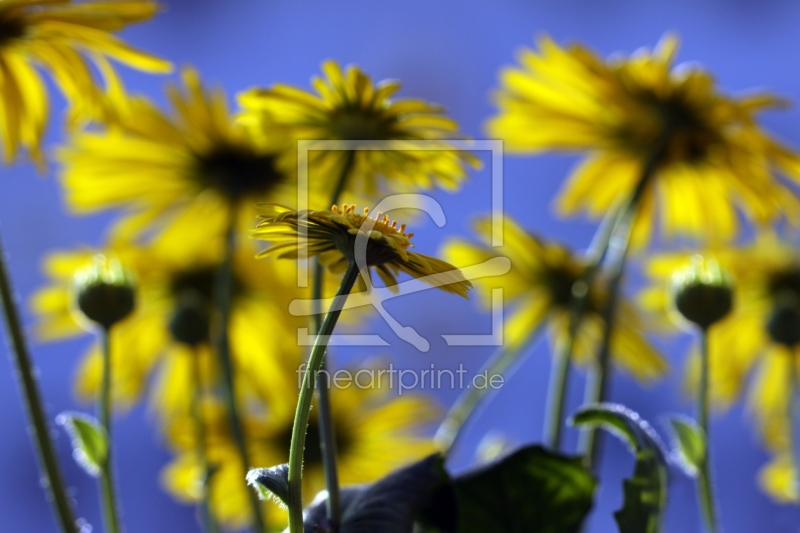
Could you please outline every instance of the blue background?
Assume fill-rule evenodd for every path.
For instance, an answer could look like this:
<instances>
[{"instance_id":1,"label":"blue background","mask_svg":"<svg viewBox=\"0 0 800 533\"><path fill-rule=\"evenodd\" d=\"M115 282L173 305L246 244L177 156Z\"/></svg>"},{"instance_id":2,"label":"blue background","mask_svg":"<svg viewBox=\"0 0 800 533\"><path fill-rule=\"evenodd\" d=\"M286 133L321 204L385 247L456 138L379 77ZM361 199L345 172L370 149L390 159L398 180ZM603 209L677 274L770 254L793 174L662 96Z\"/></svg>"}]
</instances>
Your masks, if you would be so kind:
<instances>
[{"instance_id":1,"label":"blue background","mask_svg":"<svg viewBox=\"0 0 800 533\"><path fill-rule=\"evenodd\" d=\"M653 46L666 31L675 31L683 38L679 59L703 62L727 92L764 86L790 98L800 96L797 53L800 48L800 4L786 0L726 0L651 2L612 0L433 2L429 0L308 2L166 0L167 10L154 21L123 32L130 42L183 65L195 65L206 80L223 85L231 95L250 86L286 82L306 87L325 58L358 64L376 79L397 78L404 83L400 96L419 97L445 105L467 134L482 139L482 123L494 112L489 99L500 67L514 63L515 52L545 32L560 42L577 39L604 54ZM31 166L19 165L6 170L0 181L0 226L10 259L14 280L23 301L44 282L37 265L47 250L99 243L111 215L77 218L66 215L56 179L36 175ZM772 504L755 486L755 474L768 458L757 443L745 410L740 405L713 420L714 467L724 532L800 531L800 508ZM475 303L429 291L394 300L387 306L400 323L414 326L433 343L431 352L423 355L396 338L381 321L368 326L393 344L380 351L361 349L337 350L336 365L374 355L390 355L399 367L457 366L461 362L474 373L491 352L491 348L446 348L439 333L489 333L489 319ZM116 457L127 532L195 531L192 508L173 503L158 484L158 471L169 459L141 406L118 420ZM55 526L40 489L16 384L8 363L0 364L0 532L55 532ZM560 221L553 218L550 203L576 159L564 156L510 157L505 158L505 210L531 229L581 249L589 243L595 226L584 221ZM540 439L549 363L547 345L541 341L480 415L454 459L454 468L463 469L472 461L479 438L488 428L500 428L507 439L518 444ZM638 411L662 430L664 413L692 411L682 392L682 362L691 339L679 335L659 345L674 364L669 377L645 390L624 375L615 375L612 398ZM449 218L443 230L420 218L416 240L418 252L434 253L448 235L468 236L471 217L488 211L489 172L476 172L457 195L435 193ZM70 377L89 338L33 347L50 415L77 407L71 395ZM599 497L591 524L591 532L615 531L611 514L621 503L620 481L632 470L632 457L618 441L607 439ZM666 527L668 532L700 532L693 482L673 471ZM66 435L58 431L57 447L82 518L100 524L95 483L73 464ZM795 110L767 115L763 122L780 137L800 147L800 118ZM163 102L163 79L121 69L129 88ZM570 411L580 405L582 375L571 388ZM54 119L48 145L54 145L61 139L59 121ZM458 391L437 391L444 406L454 401ZM53 109L62 110L61 100L55 96ZM574 446L576 434L570 430L568 444ZM438 309L422 317L418 309Z\"/></svg>"}]
</instances>

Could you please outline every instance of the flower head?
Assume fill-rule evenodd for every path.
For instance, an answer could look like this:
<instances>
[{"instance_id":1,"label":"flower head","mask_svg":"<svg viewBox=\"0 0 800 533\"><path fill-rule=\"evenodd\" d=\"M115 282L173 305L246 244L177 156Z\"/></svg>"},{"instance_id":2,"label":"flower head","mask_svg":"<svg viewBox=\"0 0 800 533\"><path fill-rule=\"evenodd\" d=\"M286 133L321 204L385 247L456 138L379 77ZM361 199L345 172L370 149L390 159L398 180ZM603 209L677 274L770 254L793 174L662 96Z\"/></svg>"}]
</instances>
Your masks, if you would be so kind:
<instances>
[{"instance_id":1,"label":"flower head","mask_svg":"<svg viewBox=\"0 0 800 533\"><path fill-rule=\"evenodd\" d=\"M410 251L412 233L407 233L405 224L398 224L379 212L374 218L369 216L369 208L359 213L354 205L343 204L341 208L333 205L330 211L322 210L293 211L285 207L274 205L265 205L261 223L251 232L254 238L274 242L272 246L260 253L259 257L278 252L280 257L296 258L304 254L311 256L319 255L321 263L333 272L343 272L349 263L354 261L370 272L373 267L389 289L397 285L397 274L401 271L443 290L466 297L471 285L457 268L439 259ZM359 257L359 246L362 242L363 248L364 257Z\"/></svg>"},{"instance_id":2,"label":"flower head","mask_svg":"<svg viewBox=\"0 0 800 533\"><path fill-rule=\"evenodd\" d=\"M235 125L228 113L224 95L221 91L206 91L195 71L188 69L183 72L184 91L171 86L169 94L174 111L168 116L145 98L118 97L115 102L120 115L117 122L102 132L88 131L77 134L60 152L67 203L72 210L83 213L120 207L127 207L128 215L116 226L117 236L126 237L138 235L160 223L161 231L173 237L173 246L177 248L201 244L210 235L222 235L232 216L240 228L249 227L255 217L255 202L296 197L292 175L279 162L282 153L277 146L284 141L255 140L242 128Z\"/></svg>"},{"instance_id":3,"label":"flower head","mask_svg":"<svg viewBox=\"0 0 800 533\"><path fill-rule=\"evenodd\" d=\"M373 387L331 387L332 416L336 431L339 475L342 486L372 482L401 467L434 452L431 440L418 434L424 424L434 421L438 411L431 407L431 399L416 395L391 398L388 390L376 380ZM209 398L203 407L208 460L215 470L208 487L212 510L216 518L225 526L234 529L243 527L250 523L249 488L244 482L248 469L241 461L221 404ZM271 390L264 391L263 404L268 406L266 412L251 412L246 415L244 425L250 458L254 465L273 465L287 462L295 405L287 400L297 393L297 370L288 366L272 376ZM192 428L193 420L186 417L175 421L168 434L168 443L177 456L162 472L162 483L173 496L188 503L200 502L200 480L204 477ZM319 425L313 408L309 426L303 472L303 494L308 497L307 504L319 492L325 488L322 455L319 446ZM264 501L263 505L272 507L266 512L269 522L275 526L286 526L285 513L271 502Z\"/></svg>"},{"instance_id":4,"label":"flower head","mask_svg":"<svg viewBox=\"0 0 800 533\"><path fill-rule=\"evenodd\" d=\"M130 269L137 280L137 309L111 330L113 343L126 349L112 351L112 358L119 357L120 361L112 363L113 399L116 407L124 409L139 401L149 389L149 400L159 418L165 421L188 411L194 385L192 379L193 358L199 358L204 382L210 385L217 383L220 376L215 357L207 340L214 316L211 312L214 286L221 255L221 247L210 246L203 252L189 256L175 255L164 249L116 243L103 252L115 256ZM242 250L235 256L230 331L231 352L236 371L237 389L246 397L264 379L276 371L276 361L283 357L299 356L300 350L295 341L297 328L308 325L305 317L293 317L287 311L290 302L305 295L295 284L296 274L289 264L272 264L254 259L251 250ZM49 284L34 295L31 306L40 320L36 331L42 339L54 340L82 334L80 323L72 312L72 280L74 273L91 264L97 251L88 249L51 253L44 262ZM101 353L98 345L93 345L81 361L75 379L75 389L79 399L94 400L99 389L101 374Z\"/></svg>"},{"instance_id":5,"label":"flower head","mask_svg":"<svg viewBox=\"0 0 800 533\"><path fill-rule=\"evenodd\" d=\"M123 267L117 259L96 255L91 264L76 272L74 280L75 299L78 309L86 319L107 329L130 315L134 308L135 300L135 292L132 278L128 270Z\"/></svg>"},{"instance_id":6,"label":"flower head","mask_svg":"<svg viewBox=\"0 0 800 533\"><path fill-rule=\"evenodd\" d=\"M582 46L561 47L545 37L539 42L540 52L524 50L520 57L521 67L504 69L496 100L501 112L488 123L489 133L505 139L508 150L527 153L548 150L586 152L586 157L564 187L556 203L561 214L569 215L583 210L592 218L603 216L632 195L648 158L656 158L655 172L647 186L634 228L634 242L642 244L651 236L658 203L662 230L668 235L681 234L712 240L728 240L737 234L737 210L757 223L766 223L784 215L797 222L798 200L772 173L777 168L796 181L800 180L797 154L780 145L758 126L757 113L783 103L768 93L736 98L720 93L709 73L697 67L673 67L678 41L669 36L653 51L644 51L628 57L615 56L606 61Z\"/></svg>"},{"instance_id":7,"label":"flower head","mask_svg":"<svg viewBox=\"0 0 800 533\"><path fill-rule=\"evenodd\" d=\"M103 72L112 73L107 57L138 69L153 72L168 72L171 68L170 63L135 49L111 34L131 24L148 20L158 12L159 4L146 0L73 2L69 0L7 0L0 3L0 71L3 81L0 91L0 130L2 134L4 159L8 162L13 161L21 147L27 149L34 160L42 162L41 145L48 119L49 102L45 85L35 66L45 69L73 107L70 121L95 114L97 105L102 99L92 68L86 58L93 60Z\"/></svg>"},{"instance_id":8,"label":"flower head","mask_svg":"<svg viewBox=\"0 0 800 533\"><path fill-rule=\"evenodd\" d=\"M505 256L511 261L511 270L502 276L478 278L477 285L486 302L490 302L493 288L502 288L504 301L510 310L505 319L505 342L513 347L523 347L534 333L544 326L548 328L554 341L558 344L566 342L569 333L573 287L587 265L561 244L548 242L524 230L508 216L504 221L504 247L493 248L488 245L456 240L446 244L443 256L455 264L463 266L476 265L498 256ZM624 301L620 310L622 317L614 331L611 341L612 356L617 364L643 381L651 380L661 375L667 368L666 362L657 354L640 333L641 324L633 310ZM603 320L601 316L605 296L598 283L589 289L587 304L573 353L577 363L586 364L595 358L597 344L602 338ZM475 226L476 233L488 244L492 232L490 219L480 219Z\"/></svg>"},{"instance_id":9,"label":"flower head","mask_svg":"<svg viewBox=\"0 0 800 533\"><path fill-rule=\"evenodd\" d=\"M782 451L788 444L788 402L790 398L789 379L793 368L797 369L800 365L796 355L796 349L774 339L769 326L777 311L783 309L787 297L800 297L800 255L796 248L772 235L762 235L752 244L743 248L720 248L709 251L736 282L736 297L732 311L709 330L709 390L711 401L718 407L728 407L746 392L749 404L756 417L761 435L768 447ZM648 265L648 273L653 283L639 297L644 308L669 317L670 311L668 284L673 273L692 259L684 254L666 254L653 258ZM696 353L690 358L688 370L688 390L694 390L698 378L699 358Z\"/></svg>"},{"instance_id":10,"label":"flower head","mask_svg":"<svg viewBox=\"0 0 800 533\"><path fill-rule=\"evenodd\" d=\"M727 274L720 268L718 263L712 259L707 260L698 255L693 257L690 265L673 274L672 285L675 306L678 312L688 321L706 329L726 316L730 312L733 305L733 294L730 280Z\"/></svg>"},{"instance_id":11,"label":"flower head","mask_svg":"<svg viewBox=\"0 0 800 533\"><path fill-rule=\"evenodd\" d=\"M390 97L401 87L398 81L385 81L375 85L368 75L355 66L349 66L345 72L334 60L323 63L324 76L312 80L316 95L292 86L280 84L268 89L252 89L240 95L239 100L244 110L242 121L255 131L265 133L282 126L290 138L298 140L389 141L385 150L362 150L355 153L347 189L357 195L373 195L379 190L378 177L382 175L392 190L409 190L439 186L454 191L465 177L464 164L477 165L477 160L466 152L457 150L445 140L459 137L456 123L445 116L442 108L420 100L394 100ZM334 191L336 182L350 154L342 150L316 150L309 153L310 173L327 181L327 190ZM417 141L439 141L436 146L419 147Z\"/></svg>"}]
</instances>

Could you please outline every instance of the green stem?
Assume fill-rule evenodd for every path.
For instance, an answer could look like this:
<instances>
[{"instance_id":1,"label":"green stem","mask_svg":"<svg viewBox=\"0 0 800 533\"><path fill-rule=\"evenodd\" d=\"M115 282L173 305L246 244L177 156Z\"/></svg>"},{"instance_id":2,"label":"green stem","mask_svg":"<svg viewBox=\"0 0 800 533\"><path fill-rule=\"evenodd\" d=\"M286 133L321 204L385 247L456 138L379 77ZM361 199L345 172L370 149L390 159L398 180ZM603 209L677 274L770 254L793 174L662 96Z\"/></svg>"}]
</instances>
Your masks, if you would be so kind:
<instances>
[{"instance_id":1,"label":"green stem","mask_svg":"<svg viewBox=\"0 0 800 533\"><path fill-rule=\"evenodd\" d=\"M663 139L657 143L657 147L649 156L645 162L638 182L632 194L618 215L610 232L606 252L609 262L610 280L602 316L603 322L603 333L596 363L587 380L584 404L602 403L607 399L610 365L611 340L615 325L616 314L633 227L642 198L654 174L665 149L665 143ZM580 446L588 466L596 465L600 449L598 428L589 428L583 434L583 439ZM662 138L666 139L666 133Z\"/></svg>"},{"instance_id":2,"label":"green stem","mask_svg":"<svg viewBox=\"0 0 800 533\"><path fill-rule=\"evenodd\" d=\"M10 277L6 264L4 252L0 241L0 296L2 300L3 313L11 348L9 353L20 384L27 416L30 424L29 432L33 440L42 478L41 486L43 487L47 501L53 506L62 533L75 533L78 529L66 488L65 487L52 441L50 437L50 431L30 353L28 348L12 288Z\"/></svg>"},{"instance_id":3,"label":"green stem","mask_svg":"<svg viewBox=\"0 0 800 533\"><path fill-rule=\"evenodd\" d=\"M327 356L322 361L322 371L317 376L317 392L319 411L318 419L320 434L320 447L328 496L326 503L326 510L328 519L336 528L341 522L341 500L337 467L337 458L338 454L333 416L329 390L330 386L329 380L324 377L329 376ZM316 334L319 330L322 315L321 304L324 282L323 267L317 259L314 267L312 291L312 333ZM355 160L356 151L348 151L337 184L327 207L337 204L352 170Z\"/></svg>"},{"instance_id":4,"label":"green stem","mask_svg":"<svg viewBox=\"0 0 800 533\"><path fill-rule=\"evenodd\" d=\"M236 244L235 223L236 207L231 205L231 217L226 234L224 257L218 273L215 297L215 302L218 313L218 321L216 329L216 347L222 375L222 393L238 452L246 471L253 466L250 461L246 443L246 438L237 405L234 380L234 370L230 352L229 329L232 301L233 267L233 258ZM265 532L265 523L261 505L257 495L255 491L247 490L248 497L256 531Z\"/></svg>"},{"instance_id":5,"label":"green stem","mask_svg":"<svg viewBox=\"0 0 800 533\"><path fill-rule=\"evenodd\" d=\"M571 331L563 349L557 351L553 359L550 382L548 386L548 394L545 423L544 436L543 440L545 445L554 450L560 451L565 407L571 367L571 356L577 334L577 325L580 319L576 318L570 320L576 324L576 332Z\"/></svg>"},{"instance_id":6,"label":"green stem","mask_svg":"<svg viewBox=\"0 0 800 533\"><path fill-rule=\"evenodd\" d=\"M490 389L486 387L471 387L461 394L449 411L440 425L435 436L436 447L446 456L448 456L460 439L467 424L473 417L477 411L477 407L482 403ZM527 346L537 337L542 327L538 327L522 342L513 346L502 346L483 367L479 373L490 376L497 375L503 375L518 359Z\"/></svg>"},{"instance_id":7,"label":"green stem","mask_svg":"<svg viewBox=\"0 0 800 533\"><path fill-rule=\"evenodd\" d=\"M192 377L193 389L191 407L191 411L194 422L195 430L196 449L201 465L201 470L203 474L202 487L202 498L200 510L205 533L215 533L219 531L210 505L208 485L210 470L206 450L206 440L202 407L202 383L200 367L200 352L195 345L191 352L192 362Z\"/></svg>"},{"instance_id":8,"label":"green stem","mask_svg":"<svg viewBox=\"0 0 800 533\"><path fill-rule=\"evenodd\" d=\"M289 461L288 479L289 485L289 523L290 533L303 533L302 476L303 455L310 412L315 386L315 379L322 365L327 345L349 294L358 277L358 268L355 262L351 261L348 266L336 295L316 337L315 342L310 354L300 393L292 431Z\"/></svg>"},{"instance_id":9,"label":"green stem","mask_svg":"<svg viewBox=\"0 0 800 533\"><path fill-rule=\"evenodd\" d=\"M703 513L707 531L711 533L717 533L717 525L713 491L713 485L710 472L710 455L709 410L709 342L707 329L700 329L701 355L701 367L697 409L697 421L704 435L706 444L704 457L700 465L697 479L699 503Z\"/></svg>"},{"instance_id":10,"label":"green stem","mask_svg":"<svg viewBox=\"0 0 800 533\"><path fill-rule=\"evenodd\" d=\"M98 409L100 423L106 432L107 444L107 453L101 469L100 490L103 507L103 516L106 533L117 533L121 531L120 527L118 507L114 478L112 454L113 446L111 416L111 379L112 374L111 363L111 335L109 329L103 329L101 333L102 345L102 375Z\"/></svg>"}]
</instances>

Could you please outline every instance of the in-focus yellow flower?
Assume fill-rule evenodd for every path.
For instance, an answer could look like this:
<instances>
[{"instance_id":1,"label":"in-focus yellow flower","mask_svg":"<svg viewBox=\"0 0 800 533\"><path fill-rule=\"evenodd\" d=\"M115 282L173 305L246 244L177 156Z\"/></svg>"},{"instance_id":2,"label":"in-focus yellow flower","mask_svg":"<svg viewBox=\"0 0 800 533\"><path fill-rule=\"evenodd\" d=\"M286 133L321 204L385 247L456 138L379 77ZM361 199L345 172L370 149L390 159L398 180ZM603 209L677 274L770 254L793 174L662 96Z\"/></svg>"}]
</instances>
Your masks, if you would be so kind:
<instances>
[{"instance_id":1,"label":"in-focus yellow flower","mask_svg":"<svg viewBox=\"0 0 800 533\"><path fill-rule=\"evenodd\" d=\"M656 171L643 196L633 235L635 245L649 241L658 208L661 230L668 236L682 234L711 241L727 240L737 235L737 209L748 219L763 224L785 215L797 223L800 204L794 194L772 172L778 169L796 182L800 181L799 155L783 146L758 126L757 113L783 103L768 93L735 98L719 91L710 73L696 67L672 66L677 50L677 38L667 36L654 51L641 51L629 57L616 55L606 61L582 46L561 47L546 37L540 40L538 52L525 49L520 55L521 67L507 68L501 72L501 88L495 96L500 113L488 123L489 134L505 139L506 150L523 153L556 150L587 153L585 158L566 183L556 202L559 213L569 215L582 211L592 218L602 217L632 195L642 173L645 160L658 152Z\"/></svg>"},{"instance_id":2,"label":"in-focus yellow flower","mask_svg":"<svg viewBox=\"0 0 800 533\"><path fill-rule=\"evenodd\" d=\"M165 114L145 98L131 98L121 95L115 100L120 117L112 126L101 132L87 131L77 134L60 152L67 205L74 211L81 213L124 207L129 213L117 226L116 231L123 238L139 235L145 230L156 228L171 236L174 249L195 248L212 235L222 235L233 219L238 229L250 228L256 216L255 203L266 200L291 202L296 196L294 174L279 163L281 139L252 138L244 129L235 125L228 112L223 91L205 89L195 71L187 68L183 73L184 91L170 86L169 94L173 109L173 115Z\"/></svg>"},{"instance_id":3,"label":"in-focus yellow flower","mask_svg":"<svg viewBox=\"0 0 800 533\"><path fill-rule=\"evenodd\" d=\"M570 323L572 288L585 267L583 260L575 256L564 246L546 241L527 232L507 216L504 220L504 243L502 247L493 248L486 244L477 244L460 240L453 240L445 246L443 254L446 259L462 267L480 264L494 257L506 256L511 262L511 270L504 275L478 278L476 283L486 305L491 304L493 288L503 289L503 302L511 312L506 314L504 343L511 348L522 348L541 327L547 327L556 347L568 340ZM642 325L635 312L626 302L620 302L620 319L611 339L612 361L642 381L648 381L657 378L667 370L667 364L641 335ZM586 365L596 357L598 344L603 336L603 320L601 316L605 295L599 291L601 279L589 291L587 304L573 352L574 361ZM491 241L491 221L487 218L478 220L474 231L486 243Z\"/></svg>"},{"instance_id":4,"label":"in-focus yellow flower","mask_svg":"<svg viewBox=\"0 0 800 533\"><path fill-rule=\"evenodd\" d=\"M145 0L73 2L69 0L3 0L0 4L0 129L2 133L4 158L7 163L13 161L22 146L34 160L41 163L43 159L41 144L49 116L49 102L46 87L36 67L46 70L72 107L70 123L81 117L95 115L96 106L102 99L89 59L95 62L102 71L111 72L107 59L113 59L137 69L152 72L167 72L172 69L170 63L133 48L112 34L132 24L148 20L158 12L159 4Z\"/></svg>"},{"instance_id":5,"label":"in-focus yellow flower","mask_svg":"<svg viewBox=\"0 0 800 533\"><path fill-rule=\"evenodd\" d=\"M784 453L777 456L759 471L759 482L761 489L777 501L781 503L796 503L800 500L800 496L797 485L795 471L790 453Z\"/></svg>"},{"instance_id":6,"label":"in-focus yellow flower","mask_svg":"<svg viewBox=\"0 0 800 533\"><path fill-rule=\"evenodd\" d=\"M242 121L255 131L268 135L278 126L293 140L391 141L392 150L362 150L355 153L346 189L356 195L374 195L383 188L377 179L382 176L391 190L409 191L439 186L449 190L456 190L465 176L464 164L477 165L477 160L467 152L455 150L446 140L461 137L456 123L445 116L443 108L419 100L391 98L401 86L396 80L374 84L368 75L355 66L349 66L344 73L336 61L326 61L322 67L325 78L315 77L312 82L316 94L289 85L279 84L269 89L252 89L238 96L244 111ZM341 150L317 150L309 153L310 179L325 180L320 185L331 197L350 152ZM435 150L421 150L413 145L414 141L441 141Z\"/></svg>"},{"instance_id":7,"label":"in-focus yellow flower","mask_svg":"<svg viewBox=\"0 0 800 533\"><path fill-rule=\"evenodd\" d=\"M370 275L373 267L388 288L396 287L398 273L402 271L445 291L467 297L472 285L457 268L437 258L410 251L412 233L407 233L405 224L399 225L380 212L374 218L369 216L369 209L364 209L363 214L356 212L356 206L344 204L342 208L334 205L330 210L313 210L293 211L282 206L272 205L263 206L262 221L251 233L254 238L273 242L272 246L259 253L259 257L274 253L284 258L296 258L305 252L308 257L319 255L319 262L334 273L343 273L349 262L363 260L368 271L362 274ZM357 258L359 237L366 241L365 258Z\"/></svg>"},{"instance_id":8,"label":"in-focus yellow flower","mask_svg":"<svg viewBox=\"0 0 800 533\"><path fill-rule=\"evenodd\" d=\"M158 418L164 421L188 411L193 389L193 357L199 357L205 381L216 385L219 374L215 357L207 342L203 342L193 351L186 342L176 342L171 328L188 298L197 303L208 314L198 327L210 328L213 324L212 295L223 246L208 246L203 252L188 256L166 253L163 248L144 248L119 244L104 250L104 254L115 257L131 271L137 280L137 306L135 312L112 329L112 389L116 406L124 409L138 401L152 382L149 397L151 405ZM230 334L231 350L238 390L246 397L276 370L277 360L301 353L297 343L297 328L307 326L307 317L292 317L288 312L289 302L304 295L296 286L295 270L291 264L272 264L256 260L251 250L242 250L235 256ZM80 334L82 330L73 311L71 288L74 273L91 262L97 251L87 250L52 253L45 261L45 271L51 282L34 295L31 306L40 319L37 329L41 338L52 340ZM78 398L94 400L99 389L102 368L100 347L95 344L83 358L76 376L75 390ZM208 332L199 332L195 338L209 338Z\"/></svg>"},{"instance_id":9,"label":"in-focus yellow flower","mask_svg":"<svg viewBox=\"0 0 800 533\"><path fill-rule=\"evenodd\" d=\"M391 399L385 383L373 382L363 374L360 379L361 386L331 387L332 414L336 431L340 484L349 485L373 482L396 469L430 454L434 451L431 440L420 436L419 430L437 417L437 410L431 407L431 398L409 394ZM217 469L211 478L209 492L212 509L216 517L223 525L234 529L243 527L250 523L251 515L247 491L254 490L245 484L246 469L238 454L221 405L210 400L204 406L206 424L207 454L210 464ZM287 462L294 414L294 399L300 386L296 367L288 367L273 375L265 404L269 406L265 413L251 415L245 422L250 459L257 466L272 466ZM199 501L202 473L191 419L187 418L173 424L167 438L177 457L162 471L162 482L169 492L182 502L195 503ZM324 486L324 473L319 442L319 429L316 416L318 410L313 408L308 432L303 472L303 494L307 496L306 505ZM264 502L269 523L278 529L286 526L286 514L273 503ZM373 378L380 370L374 370Z\"/></svg>"},{"instance_id":10,"label":"in-focus yellow flower","mask_svg":"<svg viewBox=\"0 0 800 533\"><path fill-rule=\"evenodd\" d=\"M715 249L708 253L733 277L734 307L731 313L709 329L709 392L712 403L718 407L727 408L747 390L748 402L756 417L761 435L770 449L778 451L787 450L789 434L788 403L790 399L790 372L794 361L796 371L800 372L800 360L785 345L775 342L767 327L786 298L800 298L800 253L796 247L781 241L773 235L763 235L752 244L744 248ZM666 288L673 273L692 259L685 254L666 254L652 259L646 267L653 284L642 292L640 299L644 308L666 316L672 313L670 299ZM688 374L689 390L694 391L699 374L699 357L695 352L689 361Z\"/></svg>"}]
</instances>

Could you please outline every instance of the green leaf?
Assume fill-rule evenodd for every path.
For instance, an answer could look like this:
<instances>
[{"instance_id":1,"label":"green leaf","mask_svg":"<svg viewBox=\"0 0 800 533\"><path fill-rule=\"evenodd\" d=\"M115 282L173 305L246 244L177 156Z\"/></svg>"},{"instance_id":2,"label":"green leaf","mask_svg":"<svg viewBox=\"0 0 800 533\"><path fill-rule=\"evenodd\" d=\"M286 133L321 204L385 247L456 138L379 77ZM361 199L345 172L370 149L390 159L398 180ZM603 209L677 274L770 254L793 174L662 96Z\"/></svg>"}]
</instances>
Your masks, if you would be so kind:
<instances>
[{"instance_id":1,"label":"green leaf","mask_svg":"<svg viewBox=\"0 0 800 533\"><path fill-rule=\"evenodd\" d=\"M99 477L103 470L108 453L108 444L107 433L97 420L88 415L76 412L68 412L60 414L55 421L65 428L72 440L73 456L77 463L92 477Z\"/></svg>"},{"instance_id":2,"label":"green leaf","mask_svg":"<svg viewBox=\"0 0 800 533\"><path fill-rule=\"evenodd\" d=\"M269 468L256 468L249 471L246 477L247 483L256 490L261 500L272 499L280 506L284 508L288 507L289 495L288 464L282 464Z\"/></svg>"},{"instance_id":3,"label":"green leaf","mask_svg":"<svg viewBox=\"0 0 800 533\"><path fill-rule=\"evenodd\" d=\"M614 514L620 533L655 533L661 531L663 515L666 501L667 471L667 464L660 439L651 426L635 412L623 406L615 404L596 404L580 410L572 419L573 424L579 426L600 426L617 435L629 446L637 458L633 476L625 480L623 486L624 498L623 507Z\"/></svg>"},{"instance_id":4,"label":"green leaf","mask_svg":"<svg viewBox=\"0 0 800 533\"><path fill-rule=\"evenodd\" d=\"M492 532L515 533L567 533L580 531L582 523L592 507L596 481L583 465L581 458L564 456L547 450L540 446L528 446L478 470L459 477L453 481L458 513L458 533L485 533Z\"/></svg>"},{"instance_id":5,"label":"green leaf","mask_svg":"<svg viewBox=\"0 0 800 533\"><path fill-rule=\"evenodd\" d=\"M696 477L705 458L707 449L705 436L703 431L694 420L687 417L676 417L669 420L673 431L674 439L674 447L677 453L675 455L679 458L676 462L684 471L688 475L692 477Z\"/></svg>"}]
</instances>

